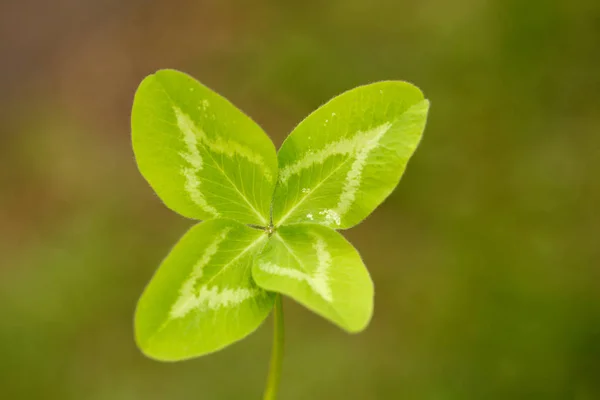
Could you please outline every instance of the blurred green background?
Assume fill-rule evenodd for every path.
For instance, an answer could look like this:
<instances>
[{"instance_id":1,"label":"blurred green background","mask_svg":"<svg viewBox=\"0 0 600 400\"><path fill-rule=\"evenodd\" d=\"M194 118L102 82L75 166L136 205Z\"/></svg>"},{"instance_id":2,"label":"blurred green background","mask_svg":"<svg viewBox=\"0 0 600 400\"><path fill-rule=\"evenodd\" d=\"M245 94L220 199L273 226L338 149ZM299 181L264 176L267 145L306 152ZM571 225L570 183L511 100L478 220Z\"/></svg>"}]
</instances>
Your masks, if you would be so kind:
<instances>
[{"instance_id":1,"label":"blurred green background","mask_svg":"<svg viewBox=\"0 0 600 400\"><path fill-rule=\"evenodd\" d=\"M191 223L166 209L138 173L130 146L129 117L134 90L145 75L166 67L184 70L230 99L263 126L278 146L300 119L331 97L354 86L383 79L404 79L419 85L432 103L426 134L398 189L366 222L345 234L361 251L376 284L375 316L368 330L352 337L289 300L285 300L287 339L281 399L576 399L600 399L600 4L598 0L316 1L234 1L4 0L0 6L0 399L259 399L270 353L271 320L246 340L214 355L182 363L164 364L145 359L133 344L132 319L136 300L160 261Z\"/></svg>"}]
</instances>

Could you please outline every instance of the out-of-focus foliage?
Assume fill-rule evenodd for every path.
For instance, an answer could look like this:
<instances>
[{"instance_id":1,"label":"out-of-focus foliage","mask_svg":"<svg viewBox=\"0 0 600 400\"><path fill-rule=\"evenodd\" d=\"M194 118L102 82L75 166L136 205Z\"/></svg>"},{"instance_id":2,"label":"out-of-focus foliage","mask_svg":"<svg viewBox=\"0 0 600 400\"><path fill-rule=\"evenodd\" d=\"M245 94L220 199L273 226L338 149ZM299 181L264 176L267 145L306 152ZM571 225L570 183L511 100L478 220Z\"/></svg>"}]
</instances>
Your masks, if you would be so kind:
<instances>
[{"instance_id":1,"label":"out-of-focus foliage","mask_svg":"<svg viewBox=\"0 0 600 400\"><path fill-rule=\"evenodd\" d=\"M270 337L267 326L224 352L189 362L168 365L146 359L134 346L132 313L138 296L157 264L190 223L166 210L138 174L131 151L129 117L134 90L143 76L165 66L184 70L216 89L257 120L278 145L304 115L336 94L357 85L384 79L403 79L417 83L433 102L426 134L400 186L375 214L346 235L360 251L377 285L374 319L364 334L350 336L290 301L285 302L288 333L281 399L595 399L600 397L600 186L597 181L600 170L600 3L594 0L392 1L218 2L180 1L66 1L5 2L0 5L0 237L0 394L6 399L242 399L259 397L266 372Z\"/></svg>"}]
</instances>

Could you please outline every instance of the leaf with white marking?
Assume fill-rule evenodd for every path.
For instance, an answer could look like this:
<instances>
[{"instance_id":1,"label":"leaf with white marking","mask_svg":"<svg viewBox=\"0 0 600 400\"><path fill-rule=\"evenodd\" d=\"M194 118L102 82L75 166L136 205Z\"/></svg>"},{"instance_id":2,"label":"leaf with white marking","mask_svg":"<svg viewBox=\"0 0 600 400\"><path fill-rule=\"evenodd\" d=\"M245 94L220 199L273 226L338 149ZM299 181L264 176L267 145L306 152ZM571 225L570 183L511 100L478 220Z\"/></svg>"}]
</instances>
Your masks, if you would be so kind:
<instances>
[{"instance_id":1,"label":"leaf with white marking","mask_svg":"<svg viewBox=\"0 0 600 400\"><path fill-rule=\"evenodd\" d=\"M253 259L267 241L267 235L263 232L230 220L217 219L201 223L191 228L177 244L159 268L140 299L136 310L135 323L136 341L141 350L148 356L159 360L170 361L181 360L213 352L243 338L255 330L268 315L273 306L274 296L256 285L251 276Z\"/></svg>"},{"instance_id":2,"label":"leaf with white marking","mask_svg":"<svg viewBox=\"0 0 600 400\"><path fill-rule=\"evenodd\" d=\"M313 224L300 224L280 227L270 238L263 250L256 258L252 272L255 282L264 289L281 293L291 297L308 308L350 332L358 332L366 327L372 315L374 290L369 274L355 248L337 232L321 225Z\"/></svg>"},{"instance_id":3,"label":"leaf with white marking","mask_svg":"<svg viewBox=\"0 0 600 400\"><path fill-rule=\"evenodd\" d=\"M136 93L132 113L132 134L134 153L141 173L168 207L184 216L202 220L221 217L233 219L241 222L266 226L269 222L270 205L277 175L277 160L274 145L260 127L227 100L184 73L172 70L161 70L143 80Z\"/></svg>"},{"instance_id":4,"label":"leaf with white marking","mask_svg":"<svg viewBox=\"0 0 600 400\"><path fill-rule=\"evenodd\" d=\"M299 124L284 142L278 154L280 171L273 204L273 218L276 225L310 222L318 223L337 229L349 228L362 221L391 193L398 183L409 159L416 149L425 126L429 103L418 88L406 82L386 81L355 88L336 97L315 111Z\"/></svg>"}]
</instances>

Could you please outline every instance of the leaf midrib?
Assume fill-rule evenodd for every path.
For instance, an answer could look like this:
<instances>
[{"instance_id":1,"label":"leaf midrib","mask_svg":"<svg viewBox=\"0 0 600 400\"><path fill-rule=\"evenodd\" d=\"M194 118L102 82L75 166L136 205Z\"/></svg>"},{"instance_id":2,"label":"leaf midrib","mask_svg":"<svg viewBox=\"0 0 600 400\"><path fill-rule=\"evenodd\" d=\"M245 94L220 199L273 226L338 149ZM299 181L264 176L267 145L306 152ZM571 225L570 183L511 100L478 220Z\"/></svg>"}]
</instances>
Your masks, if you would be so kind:
<instances>
[{"instance_id":1,"label":"leaf midrib","mask_svg":"<svg viewBox=\"0 0 600 400\"><path fill-rule=\"evenodd\" d=\"M309 197L326 181L349 161L354 159L355 157L351 156L348 157L342 162L331 172L307 193L293 206L289 210L278 222L277 226L281 226L302 203Z\"/></svg>"}]
</instances>

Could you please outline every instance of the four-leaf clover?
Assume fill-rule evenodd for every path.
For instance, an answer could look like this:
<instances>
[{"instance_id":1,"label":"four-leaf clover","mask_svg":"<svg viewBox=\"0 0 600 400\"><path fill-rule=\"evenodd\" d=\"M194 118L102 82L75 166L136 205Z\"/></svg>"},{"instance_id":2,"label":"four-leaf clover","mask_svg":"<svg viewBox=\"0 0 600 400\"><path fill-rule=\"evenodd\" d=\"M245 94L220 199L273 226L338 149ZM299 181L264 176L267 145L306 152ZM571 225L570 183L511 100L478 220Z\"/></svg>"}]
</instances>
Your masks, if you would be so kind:
<instances>
[{"instance_id":1,"label":"four-leaf clover","mask_svg":"<svg viewBox=\"0 0 600 400\"><path fill-rule=\"evenodd\" d=\"M186 217L204 221L192 227L173 248L146 288L138 304L135 319L135 333L138 346L148 356L159 360L174 361L200 356L223 348L253 332L272 311L277 293L286 295L349 332L359 332L367 326L373 311L373 284L358 252L337 230L353 227L367 217L395 188L419 142L424 128L429 104L419 89L404 81L385 81L355 88L336 97L312 113L295 128L277 153L272 142L259 126L228 101L187 75L173 70L161 70L143 80L136 93L132 113L133 148L140 171L163 202L174 211Z\"/></svg>"}]
</instances>

